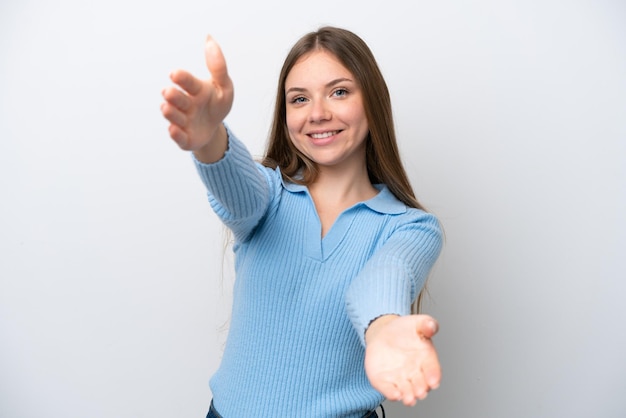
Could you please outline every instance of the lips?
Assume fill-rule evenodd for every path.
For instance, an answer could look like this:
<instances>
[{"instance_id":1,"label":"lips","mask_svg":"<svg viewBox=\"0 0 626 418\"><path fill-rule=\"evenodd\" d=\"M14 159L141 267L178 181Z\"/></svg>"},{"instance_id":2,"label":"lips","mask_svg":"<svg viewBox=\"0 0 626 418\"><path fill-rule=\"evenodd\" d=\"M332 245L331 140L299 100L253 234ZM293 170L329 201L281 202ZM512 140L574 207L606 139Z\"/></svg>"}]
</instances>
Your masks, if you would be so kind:
<instances>
[{"instance_id":1,"label":"lips","mask_svg":"<svg viewBox=\"0 0 626 418\"><path fill-rule=\"evenodd\" d=\"M319 147L328 145L333 143L337 137L337 135L342 131L338 130L329 131L310 133L308 135L310 139L312 145Z\"/></svg>"},{"instance_id":2,"label":"lips","mask_svg":"<svg viewBox=\"0 0 626 418\"><path fill-rule=\"evenodd\" d=\"M328 131L326 132L314 133L310 134L310 137L313 139L318 140L327 138L337 134L340 131Z\"/></svg>"}]
</instances>

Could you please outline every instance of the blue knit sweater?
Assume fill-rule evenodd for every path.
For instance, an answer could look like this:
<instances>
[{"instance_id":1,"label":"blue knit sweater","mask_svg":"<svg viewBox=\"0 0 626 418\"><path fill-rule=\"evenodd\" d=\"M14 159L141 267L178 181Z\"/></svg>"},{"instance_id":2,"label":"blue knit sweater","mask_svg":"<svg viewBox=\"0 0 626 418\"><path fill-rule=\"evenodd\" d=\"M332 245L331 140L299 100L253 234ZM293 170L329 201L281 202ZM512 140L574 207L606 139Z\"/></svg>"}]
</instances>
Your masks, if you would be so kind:
<instances>
[{"instance_id":1,"label":"blue knit sweater","mask_svg":"<svg viewBox=\"0 0 626 418\"><path fill-rule=\"evenodd\" d=\"M279 169L273 170L254 162L244 145L229 131L229 149L221 160L212 164L204 164L194 159L197 169L207 189L211 206L221 220L233 231L236 276L231 324L221 364L210 383L216 409L224 418L299 418L360 417L383 401L382 395L371 387L364 371L364 334L369 321L383 314L409 314L412 300L416 297L441 249L442 239L438 221L433 215L407 206L396 199L385 185L376 185L380 193L371 199L357 204L342 213L325 236L321 238L321 225L307 187L282 180Z\"/></svg>"}]
</instances>

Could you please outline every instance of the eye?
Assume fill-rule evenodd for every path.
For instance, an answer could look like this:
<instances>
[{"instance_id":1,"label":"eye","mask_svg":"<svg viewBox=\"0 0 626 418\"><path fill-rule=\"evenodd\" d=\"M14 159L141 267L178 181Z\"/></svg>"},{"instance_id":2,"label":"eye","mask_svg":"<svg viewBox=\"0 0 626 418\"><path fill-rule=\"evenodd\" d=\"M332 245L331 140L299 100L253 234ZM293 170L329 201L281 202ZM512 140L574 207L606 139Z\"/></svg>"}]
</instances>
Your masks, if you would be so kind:
<instances>
[{"instance_id":1,"label":"eye","mask_svg":"<svg viewBox=\"0 0 626 418\"><path fill-rule=\"evenodd\" d=\"M295 96L289 100L290 103L295 104L300 104L306 102L306 98L302 96Z\"/></svg>"},{"instance_id":2,"label":"eye","mask_svg":"<svg viewBox=\"0 0 626 418\"><path fill-rule=\"evenodd\" d=\"M333 95L339 97L343 97L347 95L348 94L348 90L344 88L339 88L333 91Z\"/></svg>"}]
</instances>

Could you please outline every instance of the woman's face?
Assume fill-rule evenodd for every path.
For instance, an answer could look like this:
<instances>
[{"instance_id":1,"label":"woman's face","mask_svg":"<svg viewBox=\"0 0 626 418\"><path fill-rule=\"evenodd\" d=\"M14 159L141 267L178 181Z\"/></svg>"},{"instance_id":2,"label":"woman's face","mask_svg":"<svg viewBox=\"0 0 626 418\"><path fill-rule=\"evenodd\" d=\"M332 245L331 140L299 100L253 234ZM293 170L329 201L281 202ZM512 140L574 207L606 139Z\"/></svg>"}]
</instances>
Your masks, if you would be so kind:
<instances>
[{"instance_id":1,"label":"woman's face","mask_svg":"<svg viewBox=\"0 0 626 418\"><path fill-rule=\"evenodd\" d=\"M321 50L312 52L300 58L292 68L286 79L285 85L287 126L291 140L297 149L317 164L320 169L342 165L348 167L365 164L365 139L369 130L364 108L361 89L353 75L331 53Z\"/></svg>"}]
</instances>

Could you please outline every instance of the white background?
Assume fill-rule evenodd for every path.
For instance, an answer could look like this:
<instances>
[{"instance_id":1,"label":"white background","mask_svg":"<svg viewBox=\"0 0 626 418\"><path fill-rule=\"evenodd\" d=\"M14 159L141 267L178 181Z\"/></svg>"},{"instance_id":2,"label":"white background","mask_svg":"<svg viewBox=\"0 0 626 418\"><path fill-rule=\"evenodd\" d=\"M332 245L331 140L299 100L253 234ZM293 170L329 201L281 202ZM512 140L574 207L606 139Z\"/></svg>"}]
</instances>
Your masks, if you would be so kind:
<instances>
[{"instance_id":1,"label":"white background","mask_svg":"<svg viewBox=\"0 0 626 418\"><path fill-rule=\"evenodd\" d=\"M391 89L401 149L419 199L442 219L447 235L445 249L431 276L428 309L442 324L436 341L444 368L443 386L413 409L387 404L388 416L444 418L623 417L626 413L626 52L626 2L616 0L370 1L154 1L2 0L0 18L0 416L4 418L137 418L204 417L210 400L207 381L217 366L226 334L232 276L223 248L223 231L210 209L189 157L170 141L159 110L161 89L169 84L168 73L179 66L204 76L203 45L205 34L212 33L223 47L236 88L235 105L227 121L257 156L262 153L269 125L278 70L287 51L302 34L327 23L358 32L374 51Z\"/></svg>"}]
</instances>

